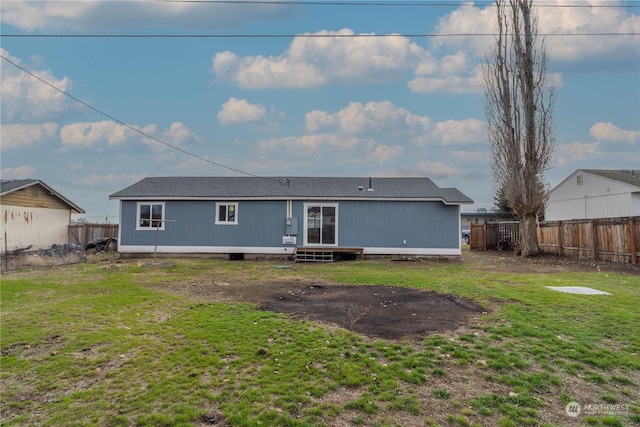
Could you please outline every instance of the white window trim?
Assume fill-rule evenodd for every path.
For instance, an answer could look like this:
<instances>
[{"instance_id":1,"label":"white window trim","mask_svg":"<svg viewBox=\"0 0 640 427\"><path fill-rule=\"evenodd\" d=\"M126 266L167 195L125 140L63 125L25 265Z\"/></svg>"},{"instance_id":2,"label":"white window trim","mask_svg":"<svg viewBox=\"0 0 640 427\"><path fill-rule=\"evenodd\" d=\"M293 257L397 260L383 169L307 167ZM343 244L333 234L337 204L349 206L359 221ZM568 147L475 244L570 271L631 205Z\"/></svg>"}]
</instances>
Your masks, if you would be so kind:
<instances>
[{"instance_id":1,"label":"white window trim","mask_svg":"<svg viewBox=\"0 0 640 427\"><path fill-rule=\"evenodd\" d=\"M339 214L339 203L303 203L303 210L304 208L303 217L303 239L304 245L311 245L308 242L308 226L307 228L308 220L308 207L312 207L316 206L323 207L335 207L335 243L331 244L311 244L315 246L328 247L337 247L339 244L338 240L339 232L338 234Z\"/></svg>"},{"instance_id":2,"label":"white window trim","mask_svg":"<svg viewBox=\"0 0 640 427\"><path fill-rule=\"evenodd\" d=\"M166 202L137 202L136 215L136 231L147 231L164 230L165 228L166 206ZM162 209L161 226L156 228L151 226L147 227L142 227L140 224L140 209L141 205L161 205Z\"/></svg>"},{"instance_id":3,"label":"white window trim","mask_svg":"<svg viewBox=\"0 0 640 427\"><path fill-rule=\"evenodd\" d=\"M238 220L239 202L216 202L215 207L215 225L238 225ZM235 217L234 221L219 221L219 206L226 206L231 206L232 204L235 208Z\"/></svg>"}]
</instances>

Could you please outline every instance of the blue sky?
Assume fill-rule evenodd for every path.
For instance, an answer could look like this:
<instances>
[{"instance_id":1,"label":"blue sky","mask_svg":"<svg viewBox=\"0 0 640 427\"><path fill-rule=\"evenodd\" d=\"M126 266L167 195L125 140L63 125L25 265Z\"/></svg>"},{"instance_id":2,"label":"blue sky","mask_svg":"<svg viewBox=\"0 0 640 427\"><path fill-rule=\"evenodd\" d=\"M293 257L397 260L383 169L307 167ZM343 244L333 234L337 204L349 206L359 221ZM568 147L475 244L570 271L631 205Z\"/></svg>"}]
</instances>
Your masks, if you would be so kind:
<instances>
[{"instance_id":1,"label":"blue sky","mask_svg":"<svg viewBox=\"0 0 640 427\"><path fill-rule=\"evenodd\" d=\"M107 196L147 176L206 176L239 175L234 170L260 176L427 176L443 187L455 187L476 201L463 209L492 208L494 191L483 109L482 82L479 69L493 38L475 35L493 33L495 9L485 1L376 1L328 2L237 2L1 1L1 56L100 111L94 110L57 91L8 62L1 59L1 179L39 178L84 209L90 222L118 221L118 204ZM555 154L546 180L553 187L577 168L640 169L640 1L597 0L539 0L539 31L545 34L550 56L549 76L559 89L555 109ZM92 35L187 35L199 37L53 37ZM286 35L291 37L250 37L246 35ZM366 34L395 35L387 37L361 37ZM145 136L119 123L141 130Z\"/></svg>"}]
</instances>

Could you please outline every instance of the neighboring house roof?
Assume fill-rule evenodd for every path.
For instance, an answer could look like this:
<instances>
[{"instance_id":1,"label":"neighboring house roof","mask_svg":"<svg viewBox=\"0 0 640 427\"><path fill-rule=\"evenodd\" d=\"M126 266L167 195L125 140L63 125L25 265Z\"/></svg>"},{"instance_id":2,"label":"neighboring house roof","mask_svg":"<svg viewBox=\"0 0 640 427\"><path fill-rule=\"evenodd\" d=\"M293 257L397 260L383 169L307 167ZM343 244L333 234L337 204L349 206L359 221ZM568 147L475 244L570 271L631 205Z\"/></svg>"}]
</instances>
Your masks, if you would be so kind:
<instances>
[{"instance_id":1,"label":"neighboring house roof","mask_svg":"<svg viewBox=\"0 0 640 427\"><path fill-rule=\"evenodd\" d=\"M420 199L439 200L446 204L474 203L471 199L455 188L440 188L428 178L375 178L341 177L149 177L111 195L110 199L132 200L171 199L179 200L192 199L318 199L354 199L395 200ZM371 182L372 191L368 191Z\"/></svg>"},{"instance_id":2,"label":"neighboring house roof","mask_svg":"<svg viewBox=\"0 0 640 427\"><path fill-rule=\"evenodd\" d=\"M50 194L69 206L74 211L81 214L85 213L85 211L42 181L37 179L23 179L21 180L0 180L0 197L4 196L9 194L38 184L47 190Z\"/></svg>"},{"instance_id":3,"label":"neighboring house roof","mask_svg":"<svg viewBox=\"0 0 640 427\"><path fill-rule=\"evenodd\" d=\"M640 171L628 170L611 170L589 169L578 169L581 171L599 176L605 178L621 182L627 184L637 186L640 190Z\"/></svg>"},{"instance_id":4,"label":"neighboring house roof","mask_svg":"<svg viewBox=\"0 0 640 427\"><path fill-rule=\"evenodd\" d=\"M640 191L640 171L628 170L616 170L594 169L577 169L568 176L552 189L551 193L555 192L555 190L559 188L573 177L579 173L587 173L607 179L634 186Z\"/></svg>"}]
</instances>

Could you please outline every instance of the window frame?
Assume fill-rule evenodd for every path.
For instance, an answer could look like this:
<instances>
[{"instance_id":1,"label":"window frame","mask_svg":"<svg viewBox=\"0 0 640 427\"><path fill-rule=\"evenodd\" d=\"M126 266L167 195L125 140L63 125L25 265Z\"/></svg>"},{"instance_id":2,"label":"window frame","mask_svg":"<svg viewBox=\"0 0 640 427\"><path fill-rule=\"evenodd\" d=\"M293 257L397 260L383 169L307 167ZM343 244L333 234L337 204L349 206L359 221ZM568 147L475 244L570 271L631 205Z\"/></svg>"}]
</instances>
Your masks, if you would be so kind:
<instances>
[{"instance_id":1,"label":"window frame","mask_svg":"<svg viewBox=\"0 0 640 427\"><path fill-rule=\"evenodd\" d=\"M238 225L238 218L239 202L215 202L215 225ZM226 220L220 220L220 207L226 206ZM230 206L233 206L234 216L234 221L228 221L229 216L228 214L230 210L229 209Z\"/></svg>"},{"instance_id":2,"label":"window frame","mask_svg":"<svg viewBox=\"0 0 640 427\"><path fill-rule=\"evenodd\" d=\"M309 246L330 247L335 247L339 246L338 238L339 234L338 232L339 216L339 203L326 203L320 202L316 203L308 202L303 204L303 210L304 208L303 217L304 224L303 235L303 240L304 244ZM323 208L334 208L334 223L333 227L334 231L334 243L309 243L309 237L308 233L309 229L309 225L308 208L319 207L321 212L323 212ZM319 228L321 235L324 225L323 220L323 215L319 218L315 218L315 220L319 220L320 228ZM321 242L323 240L321 236L320 238Z\"/></svg>"},{"instance_id":3,"label":"window frame","mask_svg":"<svg viewBox=\"0 0 640 427\"><path fill-rule=\"evenodd\" d=\"M146 231L165 230L166 202L148 201L143 202L137 202L136 207L136 231ZM141 207L145 205L150 206L150 210L151 218L149 218L149 226L142 226L141 224L142 220L141 215ZM153 226L154 219L152 218L153 206L157 205L161 206L160 226L158 228Z\"/></svg>"}]
</instances>

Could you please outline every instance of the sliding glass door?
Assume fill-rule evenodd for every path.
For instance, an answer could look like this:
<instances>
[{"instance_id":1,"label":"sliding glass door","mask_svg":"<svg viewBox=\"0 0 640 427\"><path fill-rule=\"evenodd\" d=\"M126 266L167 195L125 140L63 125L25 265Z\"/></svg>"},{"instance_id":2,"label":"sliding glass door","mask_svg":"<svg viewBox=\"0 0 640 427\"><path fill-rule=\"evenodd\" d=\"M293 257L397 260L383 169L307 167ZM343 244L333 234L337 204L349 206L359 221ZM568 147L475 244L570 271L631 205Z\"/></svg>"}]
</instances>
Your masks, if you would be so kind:
<instances>
[{"instance_id":1,"label":"sliding glass door","mask_svg":"<svg viewBox=\"0 0 640 427\"><path fill-rule=\"evenodd\" d=\"M305 204L305 245L337 245L337 204Z\"/></svg>"}]
</instances>

